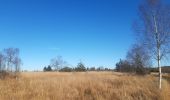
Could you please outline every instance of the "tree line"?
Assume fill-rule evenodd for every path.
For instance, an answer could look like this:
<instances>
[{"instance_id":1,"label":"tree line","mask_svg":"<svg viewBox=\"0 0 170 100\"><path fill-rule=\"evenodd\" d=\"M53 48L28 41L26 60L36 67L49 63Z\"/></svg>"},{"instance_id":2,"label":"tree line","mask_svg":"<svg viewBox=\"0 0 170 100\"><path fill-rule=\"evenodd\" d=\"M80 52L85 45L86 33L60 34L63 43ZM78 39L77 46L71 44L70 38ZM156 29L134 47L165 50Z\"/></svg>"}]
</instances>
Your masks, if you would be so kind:
<instances>
[{"instance_id":1,"label":"tree line","mask_svg":"<svg viewBox=\"0 0 170 100\"><path fill-rule=\"evenodd\" d=\"M88 68L90 67L86 67L83 65L84 66L77 65L77 67L74 67L74 68L66 66L62 68L59 70L57 71L60 72L80 72L93 71L113 71L113 69L101 67L95 68L96 67L92 67ZM52 66L48 65L46 68L46 65L43 69L44 72L56 72L56 70L53 70Z\"/></svg>"},{"instance_id":2,"label":"tree line","mask_svg":"<svg viewBox=\"0 0 170 100\"><path fill-rule=\"evenodd\" d=\"M93 71L112 71L112 69L101 67L103 66L97 67L99 68L93 67L86 67L84 63L83 62L79 62L76 67L69 67L69 66L66 61L63 60L61 56L57 56L57 57L52 59L51 62L51 64L46 67L46 65L43 69L43 71L46 72L52 71L61 72L78 72Z\"/></svg>"}]
</instances>

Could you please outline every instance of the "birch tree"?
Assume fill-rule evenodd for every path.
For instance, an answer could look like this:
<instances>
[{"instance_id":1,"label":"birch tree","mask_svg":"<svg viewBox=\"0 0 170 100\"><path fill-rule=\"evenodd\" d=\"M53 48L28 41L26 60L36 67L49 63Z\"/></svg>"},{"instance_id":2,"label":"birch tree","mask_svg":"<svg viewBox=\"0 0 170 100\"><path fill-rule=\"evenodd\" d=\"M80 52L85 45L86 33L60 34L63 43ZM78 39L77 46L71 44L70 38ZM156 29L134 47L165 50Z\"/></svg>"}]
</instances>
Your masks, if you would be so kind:
<instances>
[{"instance_id":1,"label":"birch tree","mask_svg":"<svg viewBox=\"0 0 170 100\"><path fill-rule=\"evenodd\" d=\"M170 6L164 3L160 0L145 0L139 7L140 21L139 19L137 23L135 26L136 33L138 33L137 36L140 36L141 40L142 40L144 45L149 49L151 54L152 54L154 59L156 60L158 68L159 68L159 88L161 89L162 86L161 82L162 78L161 65L161 61L169 54L170 40Z\"/></svg>"}]
</instances>

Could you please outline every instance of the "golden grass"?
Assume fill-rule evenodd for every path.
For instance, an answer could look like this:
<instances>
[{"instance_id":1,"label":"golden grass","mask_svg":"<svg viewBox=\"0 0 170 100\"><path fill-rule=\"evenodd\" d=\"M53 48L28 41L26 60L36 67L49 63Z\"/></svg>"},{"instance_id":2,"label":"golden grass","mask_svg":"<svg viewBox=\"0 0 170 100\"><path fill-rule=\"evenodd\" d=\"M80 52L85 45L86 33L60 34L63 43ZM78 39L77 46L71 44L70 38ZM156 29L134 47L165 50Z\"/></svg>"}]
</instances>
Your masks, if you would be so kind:
<instances>
[{"instance_id":1,"label":"golden grass","mask_svg":"<svg viewBox=\"0 0 170 100\"><path fill-rule=\"evenodd\" d=\"M170 100L170 84L165 80L163 80L163 89L160 91L158 88L158 82L156 77L152 76L135 76L118 73L108 72L95 72L73 73L56 73L58 72L47 73L39 72L35 73L31 72L33 73L23 73L21 74L21 78L17 80L14 79L0 80L0 100Z\"/></svg>"}]
</instances>

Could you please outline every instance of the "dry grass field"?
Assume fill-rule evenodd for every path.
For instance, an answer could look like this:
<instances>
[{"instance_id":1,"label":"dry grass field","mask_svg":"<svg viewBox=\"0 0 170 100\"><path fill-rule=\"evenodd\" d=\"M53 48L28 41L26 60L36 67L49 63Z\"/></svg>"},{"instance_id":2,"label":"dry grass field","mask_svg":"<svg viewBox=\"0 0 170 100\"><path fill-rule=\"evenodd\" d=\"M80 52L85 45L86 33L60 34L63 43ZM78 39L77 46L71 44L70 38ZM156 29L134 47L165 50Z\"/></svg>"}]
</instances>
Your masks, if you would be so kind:
<instances>
[{"instance_id":1,"label":"dry grass field","mask_svg":"<svg viewBox=\"0 0 170 100\"><path fill-rule=\"evenodd\" d=\"M167 80L163 80L163 88L161 91L158 89L158 85L157 78L154 76L136 76L110 72L97 72L67 73L61 73L53 72L49 73L37 72L30 72L26 73L21 73L21 77L17 80L13 79L10 79L0 80L0 100L170 100L170 85Z\"/></svg>"}]
</instances>

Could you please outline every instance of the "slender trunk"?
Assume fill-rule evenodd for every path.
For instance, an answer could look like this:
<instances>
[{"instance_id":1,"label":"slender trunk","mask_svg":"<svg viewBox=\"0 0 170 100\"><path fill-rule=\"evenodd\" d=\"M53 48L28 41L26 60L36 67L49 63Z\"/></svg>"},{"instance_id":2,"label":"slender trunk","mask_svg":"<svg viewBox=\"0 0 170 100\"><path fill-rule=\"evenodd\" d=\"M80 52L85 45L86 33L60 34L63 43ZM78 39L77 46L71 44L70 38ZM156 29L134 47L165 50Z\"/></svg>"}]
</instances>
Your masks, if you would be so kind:
<instances>
[{"instance_id":1,"label":"slender trunk","mask_svg":"<svg viewBox=\"0 0 170 100\"><path fill-rule=\"evenodd\" d=\"M9 63L8 61L6 68L7 71L9 71Z\"/></svg>"},{"instance_id":2,"label":"slender trunk","mask_svg":"<svg viewBox=\"0 0 170 100\"><path fill-rule=\"evenodd\" d=\"M0 62L0 71L2 71L2 64Z\"/></svg>"},{"instance_id":3,"label":"slender trunk","mask_svg":"<svg viewBox=\"0 0 170 100\"><path fill-rule=\"evenodd\" d=\"M161 83L162 79L162 73L161 69L160 56L160 50L158 50L158 62L159 74L159 87L161 90L162 86L162 81Z\"/></svg>"},{"instance_id":4,"label":"slender trunk","mask_svg":"<svg viewBox=\"0 0 170 100\"><path fill-rule=\"evenodd\" d=\"M161 45L160 40L160 35L158 31L157 22L155 16L153 16L154 23L155 29L156 45L157 47L157 60L159 71L159 86L160 90L162 87L162 77L161 66L160 61L161 63L161 56L160 58L161 54L161 50L160 52Z\"/></svg>"}]
</instances>

